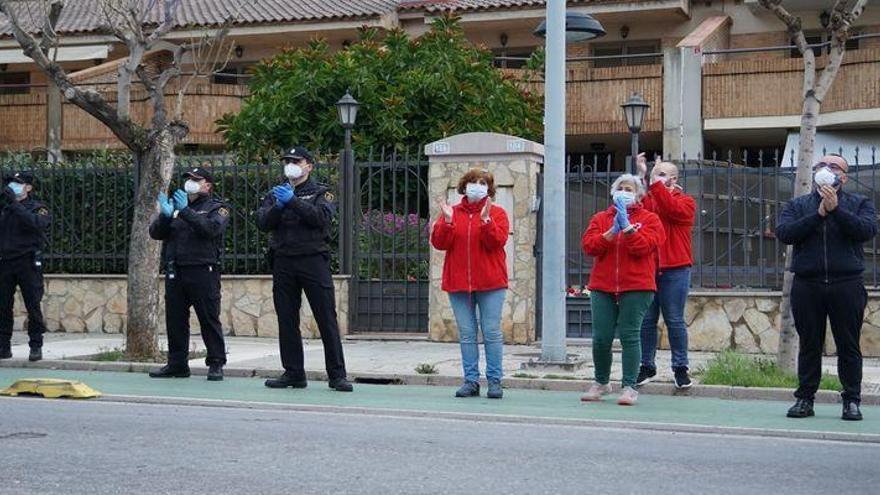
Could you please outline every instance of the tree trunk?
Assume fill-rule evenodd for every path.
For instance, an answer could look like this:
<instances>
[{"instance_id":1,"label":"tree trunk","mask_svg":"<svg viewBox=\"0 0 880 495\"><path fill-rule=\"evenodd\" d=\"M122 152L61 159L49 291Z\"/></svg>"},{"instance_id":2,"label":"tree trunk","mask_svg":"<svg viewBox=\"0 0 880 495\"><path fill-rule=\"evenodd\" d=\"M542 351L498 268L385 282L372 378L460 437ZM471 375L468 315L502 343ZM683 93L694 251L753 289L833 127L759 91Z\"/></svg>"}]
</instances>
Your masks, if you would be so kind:
<instances>
[{"instance_id":1,"label":"tree trunk","mask_svg":"<svg viewBox=\"0 0 880 495\"><path fill-rule=\"evenodd\" d=\"M817 120L820 112L820 103L812 90L808 90L804 99L799 138L799 146L796 175L793 193L793 198L810 193L812 189L812 164L814 152ZM786 257L782 296L780 308L780 333L777 357L777 363L780 368L790 371L794 371L797 365L798 343L797 335L791 310L791 291L794 275L790 270L793 247L789 246L786 250Z\"/></svg>"},{"instance_id":2,"label":"tree trunk","mask_svg":"<svg viewBox=\"0 0 880 495\"><path fill-rule=\"evenodd\" d=\"M157 210L156 199L159 192L167 189L175 161L174 148L177 139L169 132L163 131L154 145L142 153L134 153L138 184L136 194L131 236L127 280L127 327L126 352L129 358L144 359L154 359L158 357L159 299L158 275L160 263L161 243L149 237L149 225Z\"/></svg>"}]
</instances>

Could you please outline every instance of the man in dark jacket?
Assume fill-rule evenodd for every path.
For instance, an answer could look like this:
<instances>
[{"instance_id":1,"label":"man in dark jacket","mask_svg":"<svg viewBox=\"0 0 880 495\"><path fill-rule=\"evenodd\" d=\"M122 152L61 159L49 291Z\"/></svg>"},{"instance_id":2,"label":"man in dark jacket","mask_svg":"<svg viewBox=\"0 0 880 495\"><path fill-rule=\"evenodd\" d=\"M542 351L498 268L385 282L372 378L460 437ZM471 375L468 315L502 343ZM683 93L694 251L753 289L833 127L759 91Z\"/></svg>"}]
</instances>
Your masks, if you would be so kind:
<instances>
[{"instance_id":1,"label":"man in dark jacket","mask_svg":"<svg viewBox=\"0 0 880 495\"><path fill-rule=\"evenodd\" d=\"M210 382L223 380L222 366L226 363L226 350L223 332L219 318L221 298L220 268L219 263L223 248L223 236L228 223L230 212L227 206L212 196L214 177L206 170L198 166L182 175L187 179L182 190L176 190L170 199L163 192L159 197L159 213L150 226L150 237L163 241L163 261L166 277L165 285L166 323L168 342L168 365L149 373L152 378L190 377L190 370L188 364L190 307L194 308L200 324L202 337L207 349L206 364L209 368L207 378Z\"/></svg>"},{"instance_id":2,"label":"man in dark jacket","mask_svg":"<svg viewBox=\"0 0 880 495\"><path fill-rule=\"evenodd\" d=\"M829 319L838 355L838 373L843 389L843 420L861 420L860 397L862 374L862 359L859 340L867 299L863 276L863 244L875 236L877 228L875 209L870 199L860 195L843 191L842 187L847 181L848 164L841 155L824 156L814 167L816 188L812 193L790 200L779 217L776 234L782 243L794 245L790 269L795 275L790 297L793 316L800 343L798 368L799 386L795 393L796 403L788 410L788 417L801 418L814 415L813 400L820 381L822 352L825 340L826 323Z\"/></svg>"},{"instance_id":3,"label":"man in dark jacket","mask_svg":"<svg viewBox=\"0 0 880 495\"><path fill-rule=\"evenodd\" d=\"M0 359L11 359L11 338L13 327L13 306L16 287L20 287L28 315L27 331L29 335L30 361L42 360L43 334L46 328L40 306L44 290L42 270L42 252L46 245L46 233L53 219L46 205L32 197L34 177L30 173L20 172L4 178L4 185L0 195Z\"/></svg>"},{"instance_id":4,"label":"man in dark jacket","mask_svg":"<svg viewBox=\"0 0 880 495\"><path fill-rule=\"evenodd\" d=\"M309 175L314 166L314 160L308 151L301 147L292 147L283 155L285 182L273 188L272 192L264 198L256 214L258 229L272 233L269 245L273 277L273 298L279 326L279 340L282 364L286 372L278 378L266 380L265 385L271 388L305 388L307 384L304 366L303 345L299 327L302 292L306 295L318 326L323 344L329 386L337 391L350 392L353 388L347 379L335 305L335 294L329 263L331 221L336 209L333 196L328 187L312 180Z\"/></svg>"}]
</instances>

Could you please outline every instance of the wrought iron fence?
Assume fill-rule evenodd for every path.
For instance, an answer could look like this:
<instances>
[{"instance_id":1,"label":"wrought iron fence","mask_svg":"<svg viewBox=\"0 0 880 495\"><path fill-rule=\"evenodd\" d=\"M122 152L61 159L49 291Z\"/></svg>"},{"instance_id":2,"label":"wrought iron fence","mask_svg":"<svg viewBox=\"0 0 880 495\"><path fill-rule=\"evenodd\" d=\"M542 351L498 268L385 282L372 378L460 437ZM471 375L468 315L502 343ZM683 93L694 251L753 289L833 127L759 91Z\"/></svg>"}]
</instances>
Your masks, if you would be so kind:
<instances>
[{"instance_id":1,"label":"wrought iron fence","mask_svg":"<svg viewBox=\"0 0 880 495\"><path fill-rule=\"evenodd\" d=\"M771 155L760 154L756 157L719 157L673 160L679 167L679 185L698 202L692 242L694 261L692 272L692 287L705 289L776 290L781 288L785 264L785 247L775 236L776 219L784 204L791 198L794 186L795 170L793 157L786 157L786 166L781 166L783 160L779 153ZM568 212L567 273L570 296L579 297L588 283L592 260L582 252L581 237L594 213L610 206L610 184L624 172L613 170L610 159L581 157L568 163L566 207ZM875 149L855 153L856 163L850 163L846 190L865 195L880 203L880 167ZM875 288L880 287L878 242L876 238L864 246L866 268L865 284ZM756 163L758 166L744 166L739 163Z\"/></svg>"}]
</instances>

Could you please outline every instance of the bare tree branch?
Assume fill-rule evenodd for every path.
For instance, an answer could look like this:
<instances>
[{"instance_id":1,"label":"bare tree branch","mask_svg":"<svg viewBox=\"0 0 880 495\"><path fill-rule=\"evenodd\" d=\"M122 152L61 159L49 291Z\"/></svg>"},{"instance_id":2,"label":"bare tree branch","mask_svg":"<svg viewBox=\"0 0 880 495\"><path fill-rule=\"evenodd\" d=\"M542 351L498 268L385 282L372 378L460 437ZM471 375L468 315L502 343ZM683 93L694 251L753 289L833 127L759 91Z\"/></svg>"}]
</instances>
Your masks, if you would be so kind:
<instances>
[{"instance_id":1,"label":"bare tree branch","mask_svg":"<svg viewBox=\"0 0 880 495\"><path fill-rule=\"evenodd\" d=\"M151 50L154 44L168 34L174 26L176 13L180 4L180 0L163 0L163 20L156 30L155 30L150 34L145 43L147 50ZM151 4L155 3L154 0Z\"/></svg>"},{"instance_id":2,"label":"bare tree branch","mask_svg":"<svg viewBox=\"0 0 880 495\"><path fill-rule=\"evenodd\" d=\"M40 47L43 53L48 53L49 48L57 45L58 37L55 29L62 10L65 4L60 0L51 0L49 7L49 11L42 29L42 38L40 43Z\"/></svg>"},{"instance_id":3,"label":"bare tree branch","mask_svg":"<svg viewBox=\"0 0 880 495\"><path fill-rule=\"evenodd\" d=\"M61 66L48 58L47 54L41 49L40 43L35 36L25 31L20 22L10 0L0 0L0 12L6 15L8 21L14 37L21 47L25 55L32 59L37 66L56 84L66 99L70 101L103 123L128 147L135 148L141 145L137 140L138 133L135 125L129 119L119 119L116 114L116 110L99 94L94 91L83 91L75 86Z\"/></svg>"}]
</instances>

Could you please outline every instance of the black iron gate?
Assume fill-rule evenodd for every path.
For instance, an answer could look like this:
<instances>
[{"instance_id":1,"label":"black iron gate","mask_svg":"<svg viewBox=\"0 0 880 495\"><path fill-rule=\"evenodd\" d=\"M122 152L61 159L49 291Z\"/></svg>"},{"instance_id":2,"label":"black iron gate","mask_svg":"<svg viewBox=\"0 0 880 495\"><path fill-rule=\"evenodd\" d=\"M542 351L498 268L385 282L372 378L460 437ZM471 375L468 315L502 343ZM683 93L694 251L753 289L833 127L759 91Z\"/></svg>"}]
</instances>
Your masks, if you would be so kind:
<instances>
[{"instance_id":1,"label":"black iron gate","mask_svg":"<svg viewBox=\"0 0 880 495\"><path fill-rule=\"evenodd\" d=\"M350 304L353 312L352 331L365 333L427 333L428 321L429 251L430 220L427 182L428 178L428 163L419 150L414 153L383 150L369 155L355 164L360 208L354 239L354 276Z\"/></svg>"}]
</instances>

